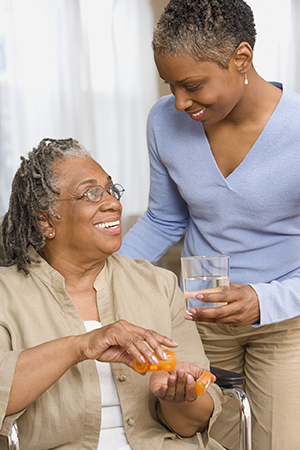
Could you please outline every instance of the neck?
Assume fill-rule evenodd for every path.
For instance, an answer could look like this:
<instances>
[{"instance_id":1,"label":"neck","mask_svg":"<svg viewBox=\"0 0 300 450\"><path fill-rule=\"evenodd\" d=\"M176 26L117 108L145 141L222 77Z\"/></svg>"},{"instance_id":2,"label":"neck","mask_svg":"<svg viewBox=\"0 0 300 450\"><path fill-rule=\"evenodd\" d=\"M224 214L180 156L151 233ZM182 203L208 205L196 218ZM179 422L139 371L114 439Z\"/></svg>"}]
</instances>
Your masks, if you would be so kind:
<instances>
[{"instance_id":1,"label":"neck","mask_svg":"<svg viewBox=\"0 0 300 450\"><path fill-rule=\"evenodd\" d=\"M106 258L92 262L83 261L78 258L66 257L55 252L54 254L48 251L46 247L40 252L41 256L56 270L64 277L67 291L68 286L79 291L84 292L87 288L92 288L96 278L103 268L104 267Z\"/></svg>"},{"instance_id":2,"label":"neck","mask_svg":"<svg viewBox=\"0 0 300 450\"><path fill-rule=\"evenodd\" d=\"M253 67L248 73L248 84L245 88L244 93L239 102L229 115L223 120L234 125L239 125L245 123L260 123L266 117L270 117L277 105L282 95L282 91L268 82L258 75Z\"/></svg>"},{"instance_id":3,"label":"neck","mask_svg":"<svg viewBox=\"0 0 300 450\"><path fill-rule=\"evenodd\" d=\"M106 258L92 262L83 261L78 255L68 255L67 258L63 252L51 252L46 246L40 254L48 263L64 277L65 281L65 289L71 299L76 307L83 321L84 320L99 320L99 316L96 292L94 288L94 283L98 275L103 268L104 267Z\"/></svg>"}]
</instances>

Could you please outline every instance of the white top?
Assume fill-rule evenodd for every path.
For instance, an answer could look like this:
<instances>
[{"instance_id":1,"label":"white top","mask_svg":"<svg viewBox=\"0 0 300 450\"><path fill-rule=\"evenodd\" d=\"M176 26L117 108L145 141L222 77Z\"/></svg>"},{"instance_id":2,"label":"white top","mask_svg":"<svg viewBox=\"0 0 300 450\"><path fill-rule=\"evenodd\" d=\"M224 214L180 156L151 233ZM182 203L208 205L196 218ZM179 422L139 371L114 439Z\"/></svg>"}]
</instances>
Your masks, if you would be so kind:
<instances>
[{"instance_id":1,"label":"white top","mask_svg":"<svg viewBox=\"0 0 300 450\"><path fill-rule=\"evenodd\" d=\"M132 450L127 440L123 424L122 410L121 410L119 397L114 380L110 364L102 362L95 361L98 372L101 392L102 405L101 428L97 450ZM85 321L84 324L88 332L101 327L101 323L97 321Z\"/></svg>"}]
</instances>

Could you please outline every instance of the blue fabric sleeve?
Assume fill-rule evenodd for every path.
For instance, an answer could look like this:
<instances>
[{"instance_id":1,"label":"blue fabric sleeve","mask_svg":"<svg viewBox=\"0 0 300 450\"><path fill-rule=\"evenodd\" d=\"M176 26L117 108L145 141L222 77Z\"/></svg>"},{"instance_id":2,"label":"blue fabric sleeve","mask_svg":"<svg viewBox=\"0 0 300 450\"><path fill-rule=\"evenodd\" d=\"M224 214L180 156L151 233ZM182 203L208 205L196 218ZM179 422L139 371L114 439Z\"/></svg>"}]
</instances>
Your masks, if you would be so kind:
<instances>
[{"instance_id":1,"label":"blue fabric sleeve","mask_svg":"<svg viewBox=\"0 0 300 450\"><path fill-rule=\"evenodd\" d=\"M157 147L153 121L155 121L155 110L153 107L148 117L147 132L150 166L150 185L148 209L144 214L125 236L119 253L134 258L143 258L155 263L166 251L171 245L179 241L187 226L189 214L187 205L181 196L176 185L169 175L166 167L161 161Z\"/></svg>"},{"instance_id":2,"label":"blue fabric sleeve","mask_svg":"<svg viewBox=\"0 0 300 450\"><path fill-rule=\"evenodd\" d=\"M123 239L122 248L117 252L135 259L142 258L154 263L164 254L171 245L179 240L184 231L184 227L182 233L176 225L168 224L168 222L162 223L154 217L149 208L144 214L128 232Z\"/></svg>"},{"instance_id":3,"label":"blue fabric sleeve","mask_svg":"<svg viewBox=\"0 0 300 450\"><path fill-rule=\"evenodd\" d=\"M257 294L260 306L260 321L253 326L260 326L283 321L293 318L300 315L300 300L299 296L300 288L300 273L287 279L280 281L275 280L268 283L264 283L250 284Z\"/></svg>"}]
</instances>

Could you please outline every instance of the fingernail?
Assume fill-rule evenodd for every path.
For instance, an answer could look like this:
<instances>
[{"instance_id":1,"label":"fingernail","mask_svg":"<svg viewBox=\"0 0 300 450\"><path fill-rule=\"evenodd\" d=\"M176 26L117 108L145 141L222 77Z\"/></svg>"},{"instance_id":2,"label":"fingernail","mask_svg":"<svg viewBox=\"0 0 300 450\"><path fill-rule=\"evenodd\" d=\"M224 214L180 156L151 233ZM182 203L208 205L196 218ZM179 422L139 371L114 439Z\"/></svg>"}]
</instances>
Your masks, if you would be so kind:
<instances>
[{"instance_id":1,"label":"fingernail","mask_svg":"<svg viewBox=\"0 0 300 450\"><path fill-rule=\"evenodd\" d=\"M168 357L166 353L164 352L163 351L163 355L162 359L164 360L168 360Z\"/></svg>"},{"instance_id":2,"label":"fingernail","mask_svg":"<svg viewBox=\"0 0 300 450\"><path fill-rule=\"evenodd\" d=\"M187 385L188 384L192 384L194 381L194 379L192 375L188 374L186 378Z\"/></svg>"},{"instance_id":3,"label":"fingernail","mask_svg":"<svg viewBox=\"0 0 300 450\"><path fill-rule=\"evenodd\" d=\"M190 315L186 315L184 318L184 319L192 321L193 319L194 318Z\"/></svg>"},{"instance_id":4,"label":"fingernail","mask_svg":"<svg viewBox=\"0 0 300 450\"><path fill-rule=\"evenodd\" d=\"M189 313L193 315L197 314L197 313L196 309L192 308L189 310Z\"/></svg>"},{"instance_id":5,"label":"fingernail","mask_svg":"<svg viewBox=\"0 0 300 450\"><path fill-rule=\"evenodd\" d=\"M145 358L141 355L139 359L140 359L140 362L145 363L146 362Z\"/></svg>"},{"instance_id":6,"label":"fingernail","mask_svg":"<svg viewBox=\"0 0 300 450\"><path fill-rule=\"evenodd\" d=\"M182 378L184 376L185 372L181 370L178 370L177 374L179 378Z\"/></svg>"},{"instance_id":7,"label":"fingernail","mask_svg":"<svg viewBox=\"0 0 300 450\"><path fill-rule=\"evenodd\" d=\"M204 296L201 294L196 294L195 298L199 300L202 300Z\"/></svg>"},{"instance_id":8,"label":"fingernail","mask_svg":"<svg viewBox=\"0 0 300 450\"><path fill-rule=\"evenodd\" d=\"M155 355L154 356L153 354L152 359L155 364L159 364L159 361Z\"/></svg>"},{"instance_id":9,"label":"fingernail","mask_svg":"<svg viewBox=\"0 0 300 450\"><path fill-rule=\"evenodd\" d=\"M178 343L173 340L172 339L173 344L177 345L178 347Z\"/></svg>"}]
</instances>

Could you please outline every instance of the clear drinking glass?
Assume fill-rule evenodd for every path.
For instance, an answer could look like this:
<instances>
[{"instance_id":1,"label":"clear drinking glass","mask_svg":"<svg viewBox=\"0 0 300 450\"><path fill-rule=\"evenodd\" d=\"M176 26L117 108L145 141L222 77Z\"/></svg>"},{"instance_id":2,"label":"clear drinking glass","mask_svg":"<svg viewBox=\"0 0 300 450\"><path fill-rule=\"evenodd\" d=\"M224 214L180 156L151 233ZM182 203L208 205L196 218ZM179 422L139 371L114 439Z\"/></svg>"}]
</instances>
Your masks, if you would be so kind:
<instances>
[{"instance_id":1,"label":"clear drinking glass","mask_svg":"<svg viewBox=\"0 0 300 450\"><path fill-rule=\"evenodd\" d=\"M184 291L186 302L186 306L187 312L191 306L205 308L222 306L226 304L225 302L217 303L208 303L195 299L195 295L201 290L205 290L210 293L217 293L229 289L229 256L221 255L215 256L201 256L181 257L181 267Z\"/></svg>"}]
</instances>

